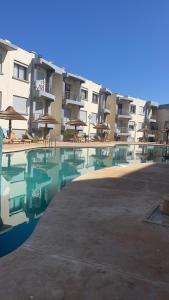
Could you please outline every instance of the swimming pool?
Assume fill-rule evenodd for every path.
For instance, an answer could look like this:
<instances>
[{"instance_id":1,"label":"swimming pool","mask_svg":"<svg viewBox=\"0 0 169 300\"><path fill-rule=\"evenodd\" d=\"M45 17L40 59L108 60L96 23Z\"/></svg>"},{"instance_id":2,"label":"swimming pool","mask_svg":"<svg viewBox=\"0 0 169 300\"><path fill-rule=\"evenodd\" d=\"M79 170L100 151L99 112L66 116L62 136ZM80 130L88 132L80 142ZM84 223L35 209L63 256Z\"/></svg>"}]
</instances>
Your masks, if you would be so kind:
<instances>
[{"instance_id":1,"label":"swimming pool","mask_svg":"<svg viewBox=\"0 0 169 300\"><path fill-rule=\"evenodd\" d=\"M72 149L68 148L42 148L24 151L3 154L1 167L0 188L1 188L0 195L0 256L3 256L13 251L17 248L30 236L53 197L68 183L78 176L96 170L112 166L119 166L124 167L131 163L160 162L166 162L163 155L166 148L154 146L126 145L118 145L114 147L102 148L76 148Z\"/></svg>"}]
</instances>

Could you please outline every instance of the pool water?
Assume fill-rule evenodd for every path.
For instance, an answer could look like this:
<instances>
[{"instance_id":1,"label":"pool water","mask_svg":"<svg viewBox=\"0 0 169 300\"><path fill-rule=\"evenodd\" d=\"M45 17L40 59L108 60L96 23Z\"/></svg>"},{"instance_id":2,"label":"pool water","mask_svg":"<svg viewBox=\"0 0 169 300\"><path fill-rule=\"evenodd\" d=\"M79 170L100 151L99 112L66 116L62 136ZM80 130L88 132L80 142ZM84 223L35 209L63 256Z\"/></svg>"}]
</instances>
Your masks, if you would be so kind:
<instances>
[{"instance_id":1,"label":"pool water","mask_svg":"<svg viewBox=\"0 0 169 300\"><path fill-rule=\"evenodd\" d=\"M50 202L59 191L68 183L78 176L96 170L112 166L119 166L124 167L131 163L160 162L168 162L162 157L167 148L153 146L122 145L118 146L105 148L80 148L76 149L64 148L44 148L3 154L2 158L0 182L0 256L3 256L13 251L17 248L30 236Z\"/></svg>"}]
</instances>

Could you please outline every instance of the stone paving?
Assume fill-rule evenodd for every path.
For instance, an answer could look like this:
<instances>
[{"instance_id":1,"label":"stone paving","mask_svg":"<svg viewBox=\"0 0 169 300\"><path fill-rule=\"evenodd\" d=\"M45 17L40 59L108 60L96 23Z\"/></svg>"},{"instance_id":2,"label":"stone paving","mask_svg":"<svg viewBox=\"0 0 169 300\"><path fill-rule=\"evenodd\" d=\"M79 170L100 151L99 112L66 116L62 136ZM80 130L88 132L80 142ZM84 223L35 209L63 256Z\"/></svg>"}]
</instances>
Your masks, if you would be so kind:
<instances>
[{"instance_id":1,"label":"stone paving","mask_svg":"<svg viewBox=\"0 0 169 300\"><path fill-rule=\"evenodd\" d=\"M144 222L145 216L157 205L162 201L164 195L169 194L169 165L151 164L143 164L122 168L118 167L105 169L80 177L63 189L51 203L32 236L25 244L13 253L0 259L0 300L25 300L29 299L46 300L145 300L169 300L169 228L154 224Z\"/></svg>"}]
</instances>

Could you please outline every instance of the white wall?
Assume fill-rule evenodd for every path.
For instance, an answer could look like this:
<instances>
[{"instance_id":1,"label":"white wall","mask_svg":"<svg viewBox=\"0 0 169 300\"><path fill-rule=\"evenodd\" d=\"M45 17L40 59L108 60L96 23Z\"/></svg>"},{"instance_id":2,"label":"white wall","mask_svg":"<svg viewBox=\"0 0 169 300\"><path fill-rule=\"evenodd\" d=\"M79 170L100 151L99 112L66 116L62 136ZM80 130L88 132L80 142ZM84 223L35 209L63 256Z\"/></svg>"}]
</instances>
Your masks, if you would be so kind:
<instances>
[{"instance_id":1,"label":"white wall","mask_svg":"<svg viewBox=\"0 0 169 300\"><path fill-rule=\"evenodd\" d=\"M2 71L2 75L0 72L0 92L2 92L2 110L5 110L9 105L13 106L13 95L17 96L22 97L29 99L30 97L31 75L31 62L34 55L33 53L30 53L20 48L16 49L18 50L7 51L1 48L0 49L0 54L1 52L3 56ZM28 66L28 76L27 81L23 81L19 80L13 78L13 72L14 60L15 60ZM11 126L15 129L23 129L23 130L27 129L27 121L13 121ZM4 128L8 128L8 121L0 120L0 125ZM28 119L28 115L25 115L26 119Z\"/></svg>"},{"instance_id":2,"label":"white wall","mask_svg":"<svg viewBox=\"0 0 169 300\"><path fill-rule=\"evenodd\" d=\"M139 138L143 137L143 133L142 132L138 132L139 127L139 123L144 123L145 119L145 114L140 114L139 109L140 106L144 107L146 103L146 100L144 100L137 98L133 98L133 103L132 101L131 105L135 105L136 107L136 112L135 114L131 114L131 120L129 121L134 121L135 123L135 129L130 131L131 140L135 141L137 142Z\"/></svg>"},{"instance_id":3,"label":"white wall","mask_svg":"<svg viewBox=\"0 0 169 300\"><path fill-rule=\"evenodd\" d=\"M84 101L84 108L81 108L81 110L87 111L87 125L88 126L84 127L84 131L87 135L88 134L89 126L89 121L88 116L93 113L96 113L97 115L98 111L99 103L97 104L93 103L92 100L92 96L93 92L97 93L99 94L101 86L101 85L95 83L91 81L86 79L85 83L82 84L82 88L84 88L88 90L88 101ZM96 132L91 123L90 128L90 133L91 135L96 133Z\"/></svg>"}]
</instances>

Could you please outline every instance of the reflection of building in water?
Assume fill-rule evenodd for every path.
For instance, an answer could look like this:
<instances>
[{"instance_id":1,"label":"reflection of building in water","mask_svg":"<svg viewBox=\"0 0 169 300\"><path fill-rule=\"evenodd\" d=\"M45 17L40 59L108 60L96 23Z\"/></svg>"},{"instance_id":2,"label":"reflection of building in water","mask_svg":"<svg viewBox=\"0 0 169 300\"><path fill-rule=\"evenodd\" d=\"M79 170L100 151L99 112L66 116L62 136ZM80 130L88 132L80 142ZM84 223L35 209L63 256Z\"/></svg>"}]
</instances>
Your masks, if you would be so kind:
<instances>
[{"instance_id":1,"label":"reflection of building in water","mask_svg":"<svg viewBox=\"0 0 169 300\"><path fill-rule=\"evenodd\" d=\"M114 148L113 161L113 165L121 165L130 163L131 164L147 162L161 162L162 158L162 149L159 147L154 148L154 146L149 145L151 146L133 145L119 145L115 147Z\"/></svg>"},{"instance_id":2,"label":"reflection of building in water","mask_svg":"<svg viewBox=\"0 0 169 300\"><path fill-rule=\"evenodd\" d=\"M4 157L2 170L1 183L1 223L11 226L15 226L27 222L29 222L30 218L38 218L43 212L46 208L51 199L51 191L49 187L52 187L52 180L50 175L53 171L57 176L57 172L58 166L55 159L54 161L52 157L57 157L58 160L58 155L51 155L51 150L49 153L46 151L35 151L31 150L31 151L12 154L8 154ZM57 187L55 187L55 191L52 191L55 195ZM18 161L22 161L23 162L18 164ZM53 175L53 179L55 182L55 177ZM3 228L1 225L1 229Z\"/></svg>"}]
</instances>

